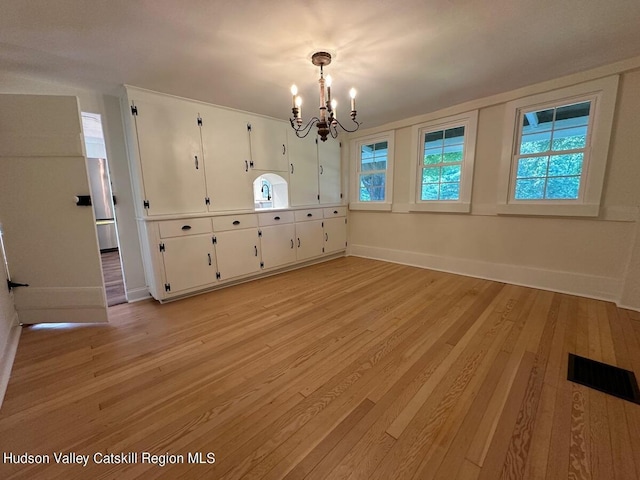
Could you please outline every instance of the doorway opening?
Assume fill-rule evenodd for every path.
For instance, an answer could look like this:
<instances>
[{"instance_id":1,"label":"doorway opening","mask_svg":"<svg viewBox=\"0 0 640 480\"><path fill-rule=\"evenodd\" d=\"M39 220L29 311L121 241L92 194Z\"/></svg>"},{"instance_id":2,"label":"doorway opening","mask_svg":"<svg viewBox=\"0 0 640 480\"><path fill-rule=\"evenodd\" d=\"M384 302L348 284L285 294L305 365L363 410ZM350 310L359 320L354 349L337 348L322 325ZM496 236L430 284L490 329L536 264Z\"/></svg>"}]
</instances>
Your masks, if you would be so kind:
<instances>
[{"instance_id":1,"label":"doorway opening","mask_svg":"<svg viewBox=\"0 0 640 480\"><path fill-rule=\"evenodd\" d=\"M103 274L107 300L107 305L111 306L127 302L118 238L115 209L116 199L113 194L108 165L105 142L100 114L82 112L82 119L87 161L87 168L91 192L92 206L95 214L97 235L101 256Z\"/></svg>"}]
</instances>

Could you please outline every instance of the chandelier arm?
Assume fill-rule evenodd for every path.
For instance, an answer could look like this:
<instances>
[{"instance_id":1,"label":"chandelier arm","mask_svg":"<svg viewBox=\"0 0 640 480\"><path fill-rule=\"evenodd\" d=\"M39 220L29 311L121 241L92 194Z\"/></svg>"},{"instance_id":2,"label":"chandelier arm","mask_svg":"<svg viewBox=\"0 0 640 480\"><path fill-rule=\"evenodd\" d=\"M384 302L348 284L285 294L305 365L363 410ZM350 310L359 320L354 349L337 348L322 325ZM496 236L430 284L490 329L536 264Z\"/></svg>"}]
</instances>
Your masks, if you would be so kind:
<instances>
[{"instance_id":1,"label":"chandelier arm","mask_svg":"<svg viewBox=\"0 0 640 480\"><path fill-rule=\"evenodd\" d=\"M337 118L334 118L334 121L345 131L349 133L352 133L358 130L361 124L361 122L359 122L352 118L352 121L356 124L356 128L350 129L346 128ZM335 127L336 129L337 131L337 127Z\"/></svg>"},{"instance_id":2,"label":"chandelier arm","mask_svg":"<svg viewBox=\"0 0 640 480\"><path fill-rule=\"evenodd\" d=\"M316 125L320 120L316 117L312 117L303 128L302 126L299 127L295 125L296 120L290 118L290 123L296 134L297 138L305 138L310 132L314 125Z\"/></svg>"}]
</instances>

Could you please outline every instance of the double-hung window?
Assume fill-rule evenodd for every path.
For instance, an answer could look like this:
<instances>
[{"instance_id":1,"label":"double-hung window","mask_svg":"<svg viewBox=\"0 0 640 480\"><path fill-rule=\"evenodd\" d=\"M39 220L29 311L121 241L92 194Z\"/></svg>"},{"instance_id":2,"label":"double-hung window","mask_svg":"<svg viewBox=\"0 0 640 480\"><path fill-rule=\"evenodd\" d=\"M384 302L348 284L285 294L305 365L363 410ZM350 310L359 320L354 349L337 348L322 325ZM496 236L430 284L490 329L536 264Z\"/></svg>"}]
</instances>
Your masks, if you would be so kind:
<instances>
[{"instance_id":1,"label":"double-hung window","mask_svg":"<svg viewBox=\"0 0 640 480\"><path fill-rule=\"evenodd\" d=\"M470 211L470 205L478 111L471 112L414 126L414 146L417 141L418 158L415 172L415 180L411 182L413 191L410 198L411 210L465 212Z\"/></svg>"},{"instance_id":2,"label":"double-hung window","mask_svg":"<svg viewBox=\"0 0 640 480\"><path fill-rule=\"evenodd\" d=\"M352 170L354 181L350 208L390 210L391 206L393 161L393 131L385 134L367 137L356 140L352 143L352 150L355 154Z\"/></svg>"},{"instance_id":3,"label":"double-hung window","mask_svg":"<svg viewBox=\"0 0 640 480\"><path fill-rule=\"evenodd\" d=\"M618 76L603 79L559 90L521 99L507 103L501 175L497 212L536 215L598 216L600 199L603 185L618 81Z\"/></svg>"}]
</instances>

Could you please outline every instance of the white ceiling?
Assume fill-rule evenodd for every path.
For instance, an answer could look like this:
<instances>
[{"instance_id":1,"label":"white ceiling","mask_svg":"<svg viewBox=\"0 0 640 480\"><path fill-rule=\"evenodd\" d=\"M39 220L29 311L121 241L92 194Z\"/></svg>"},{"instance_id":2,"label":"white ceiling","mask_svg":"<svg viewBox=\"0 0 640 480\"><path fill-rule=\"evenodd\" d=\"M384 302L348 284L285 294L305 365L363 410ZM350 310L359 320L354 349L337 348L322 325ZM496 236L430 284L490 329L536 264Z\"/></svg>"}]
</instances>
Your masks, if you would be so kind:
<instances>
[{"instance_id":1,"label":"white ceiling","mask_svg":"<svg viewBox=\"0 0 640 480\"><path fill-rule=\"evenodd\" d=\"M0 71L69 83L112 93L123 83L286 119L290 113L290 85L295 82L301 89L304 117L314 112L317 101L317 69L309 61L312 51L327 49L335 54L333 63L325 71L334 77L333 95L339 99L338 113L346 111L348 88L358 88L358 113L366 128L620 60L640 55L640 1L636 0L395 0L233 0L3 0L0 4Z\"/></svg>"}]
</instances>

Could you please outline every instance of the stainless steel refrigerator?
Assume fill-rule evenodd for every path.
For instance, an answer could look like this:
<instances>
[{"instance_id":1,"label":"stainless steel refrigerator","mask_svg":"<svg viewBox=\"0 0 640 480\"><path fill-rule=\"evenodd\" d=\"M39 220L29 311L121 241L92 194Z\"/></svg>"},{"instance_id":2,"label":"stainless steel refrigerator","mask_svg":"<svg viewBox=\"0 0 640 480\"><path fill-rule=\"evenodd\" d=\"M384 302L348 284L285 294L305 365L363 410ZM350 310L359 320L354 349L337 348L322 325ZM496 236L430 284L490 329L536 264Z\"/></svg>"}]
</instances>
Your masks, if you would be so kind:
<instances>
[{"instance_id":1,"label":"stainless steel refrigerator","mask_svg":"<svg viewBox=\"0 0 640 480\"><path fill-rule=\"evenodd\" d=\"M93 209L95 214L99 246L101 251L113 250L118 248L118 244L116 230L113 198L106 159L102 158L87 158L87 165L90 183Z\"/></svg>"}]
</instances>

